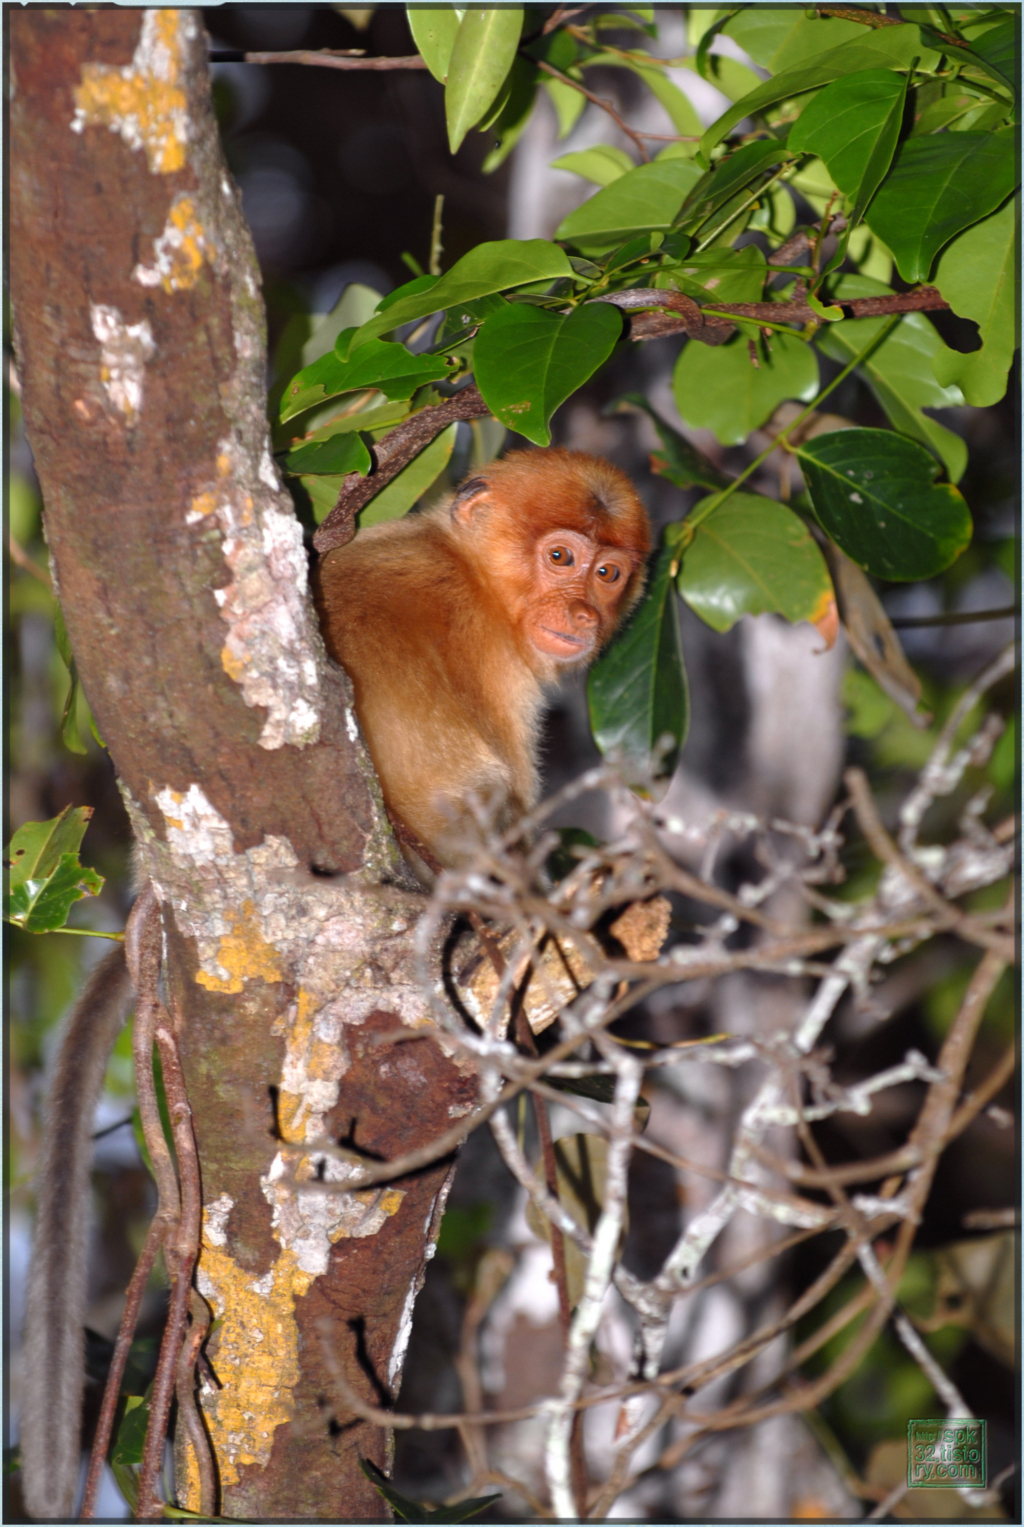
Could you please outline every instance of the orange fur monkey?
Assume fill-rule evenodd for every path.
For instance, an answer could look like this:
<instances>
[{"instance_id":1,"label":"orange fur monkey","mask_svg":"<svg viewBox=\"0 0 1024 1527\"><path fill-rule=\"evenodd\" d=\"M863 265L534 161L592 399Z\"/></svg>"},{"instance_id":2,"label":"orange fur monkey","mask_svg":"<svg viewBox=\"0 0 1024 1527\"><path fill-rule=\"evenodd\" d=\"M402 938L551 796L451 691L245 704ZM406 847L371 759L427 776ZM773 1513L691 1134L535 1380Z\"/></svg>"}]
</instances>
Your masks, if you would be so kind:
<instances>
[{"instance_id":1,"label":"orange fur monkey","mask_svg":"<svg viewBox=\"0 0 1024 1527\"><path fill-rule=\"evenodd\" d=\"M650 535L646 512L626 475L602 459L560 449L519 453L487 465L443 504L427 512L363 531L351 544L329 552L316 572L315 586L327 648L353 680L356 708L389 808L441 862L452 860L454 836L470 790L494 801L504 822L533 805L537 795L536 738L545 685L594 658L640 595Z\"/></svg>"}]
</instances>

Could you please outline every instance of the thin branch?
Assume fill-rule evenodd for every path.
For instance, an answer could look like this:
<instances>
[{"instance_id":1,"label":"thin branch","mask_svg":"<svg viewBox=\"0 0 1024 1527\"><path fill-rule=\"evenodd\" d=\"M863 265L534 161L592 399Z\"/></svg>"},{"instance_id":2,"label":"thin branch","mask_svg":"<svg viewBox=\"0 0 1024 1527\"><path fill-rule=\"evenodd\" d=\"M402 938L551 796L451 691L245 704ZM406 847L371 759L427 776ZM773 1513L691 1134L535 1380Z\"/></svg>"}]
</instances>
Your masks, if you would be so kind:
<instances>
[{"instance_id":1,"label":"thin branch","mask_svg":"<svg viewBox=\"0 0 1024 1527\"><path fill-rule=\"evenodd\" d=\"M13 562L24 571L28 573L43 585L52 596L53 592L52 581L48 570L37 563L25 550L16 539L12 532L8 533L8 544L9 554Z\"/></svg>"},{"instance_id":2,"label":"thin branch","mask_svg":"<svg viewBox=\"0 0 1024 1527\"><path fill-rule=\"evenodd\" d=\"M879 28L901 24L901 18L852 6L829 4L818 4L815 8L821 16L831 16L856 22L870 28ZM936 30L934 35L944 42L961 49L969 48L969 44L962 39Z\"/></svg>"},{"instance_id":3,"label":"thin branch","mask_svg":"<svg viewBox=\"0 0 1024 1527\"><path fill-rule=\"evenodd\" d=\"M128 1287L125 1305L105 1386L100 1414L92 1446L84 1494L79 1516L83 1520L91 1520L95 1515L96 1500L111 1439L114 1418L120 1394L120 1388L149 1277L169 1229L167 1221L158 1214L151 1222Z\"/></svg>"},{"instance_id":4,"label":"thin branch","mask_svg":"<svg viewBox=\"0 0 1024 1527\"><path fill-rule=\"evenodd\" d=\"M475 385L469 384L444 403L421 410L397 426L370 448L375 468L365 479L357 473L348 474L336 504L314 535L313 545L321 555L353 539L355 515L428 444L452 423L486 417L491 413Z\"/></svg>"},{"instance_id":5,"label":"thin branch","mask_svg":"<svg viewBox=\"0 0 1024 1527\"><path fill-rule=\"evenodd\" d=\"M292 64L346 70L382 71L405 70L425 70L427 66L420 55L387 57L362 57L360 50L326 50L301 50L277 52L259 52L228 50L214 50L209 54L211 63L239 62L256 65Z\"/></svg>"},{"instance_id":6,"label":"thin branch","mask_svg":"<svg viewBox=\"0 0 1024 1527\"><path fill-rule=\"evenodd\" d=\"M335 505L313 536L313 545L320 555L353 539L356 515L379 492L432 440L452 423L490 416L492 411L472 382L441 404L422 409L399 424L369 448L373 465L369 474L350 473L344 481ZM606 302L627 312L636 308L658 310L639 312L629 320L628 338L639 342L681 332L713 346L724 342L735 332L734 317L780 324L820 322L818 315L801 299L780 303L718 304L714 309L702 307L685 294L652 288L605 294L591 300ZM852 318L948 308L948 304L935 288L926 287L915 292L850 300L840 306Z\"/></svg>"},{"instance_id":7,"label":"thin branch","mask_svg":"<svg viewBox=\"0 0 1024 1527\"><path fill-rule=\"evenodd\" d=\"M586 99L607 113L623 133L633 141L643 161L649 162L650 156L640 134L630 128L610 101L593 93L582 84L568 76L544 61L537 61L537 66L541 72L545 73L582 94Z\"/></svg>"},{"instance_id":8,"label":"thin branch","mask_svg":"<svg viewBox=\"0 0 1024 1527\"><path fill-rule=\"evenodd\" d=\"M895 628L914 628L948 626L1021 617L1021 608L1015 604L987 610L951 612L927 616L889 616L889 622Z\"/></svg>"}]
</instances>

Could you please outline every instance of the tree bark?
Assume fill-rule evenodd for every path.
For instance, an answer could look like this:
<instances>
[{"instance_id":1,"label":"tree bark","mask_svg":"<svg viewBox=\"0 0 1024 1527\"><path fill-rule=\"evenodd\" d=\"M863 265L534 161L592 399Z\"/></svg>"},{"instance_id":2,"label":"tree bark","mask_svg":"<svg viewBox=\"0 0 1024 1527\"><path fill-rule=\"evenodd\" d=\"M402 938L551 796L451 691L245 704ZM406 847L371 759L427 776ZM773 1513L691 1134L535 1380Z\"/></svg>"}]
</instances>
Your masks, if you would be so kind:
<instances>
[{"instance_id":1,"label":"tree bark","mask_svg":"<svg viewBox=\"0 0 1024 1527\"><path fill-rule=\"evenodd\" d=\"M414 976L410 933L422 900L407 888L353 713L349 681L326 657L309 597L303 536L272 460L265 416L265 328L255 253L220 148L210 102L206 36L194 11L57 9L11 12L10 279L25 421L43 493L50 559L83 686L116 770L136 837L141 876L152 880L163 911L167 979L200 1150L205 1231L196 1282L219 1320L206 1350L217 1381L200 1392L226 1517L381 1517L384 1504L357 1467L359 1454L387 1466L387 1435L346 1413L334 1375L379 1405L397 1388L411 1312L452 1168L445 1161L406 1181L346 1194L347 1159L310 1148L326 1136L379 1160L422 1143L472 1106L474 1079L438 1045ZM178 1503L198 1509L195 1458L179 1446ZM388 1040L401 1025L417 1029L417 1043Z\"/></svg>"}]
</instances>

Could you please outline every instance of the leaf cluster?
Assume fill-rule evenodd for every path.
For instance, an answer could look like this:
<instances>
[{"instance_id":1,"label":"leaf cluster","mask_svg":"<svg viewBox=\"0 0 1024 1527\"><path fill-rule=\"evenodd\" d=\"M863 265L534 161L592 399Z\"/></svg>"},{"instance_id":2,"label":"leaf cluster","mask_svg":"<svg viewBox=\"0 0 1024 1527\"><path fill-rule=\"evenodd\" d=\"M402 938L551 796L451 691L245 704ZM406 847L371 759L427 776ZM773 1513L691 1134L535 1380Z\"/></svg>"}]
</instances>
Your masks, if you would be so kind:
<instances>
[{"instance_id":1,"label":"leaf cluster","mask_svg":"<svg viewBox=\"0 0 1024 1527\"><path fill-rule=\"evenodd\" d=\"M590 675L591 723L600 746L634 762L637 778L673 766L686 734L687 692L673 593L719 632L754 612L814 623L830 643L839 621L829 560L842 555L873 578L909 582L941 573L971 542L971 515L956 485L966 469L965 443L927 410L999 401L1014 353L1016 30L1008 10L955 13L940 33L929 10L905 20L850 8L839 17L759 4L690 13L691 55L668 61L650 51L657 13L644 5L549 13L536 7L467 8L409 5L409 25L428 70L443 84L451 150L475 127L495 138L487 169L507 155L544 89L553 99L563 137L593 96L587 70L617 68L637 77L662 106L675 134L651 159L645 137L622 124L637 153L604 145L561 155L553 165L597 186L548 239L500 240L478 245L442 275L417 274L359 322L333 326L334 344L286 383L278 419L284 470L301 480L321 521L348 483L375 472L375 447L398 422L451 395L471 377L496 421L537 446L550 444L552 415L631 339L630 315L697 303L704 320L732 324L732 338L692 328L673 370L674 400L686 425L710 430L723 446L742 445L786 404L803 404L808 429L785 428L777 440L801 472L804 489L781 502L721 474L660 417L654 470L681 489L706 494L667 534L635 621ZM451 424L362 510L361 525L404 514L445 470L456 441ZM856 375L873 394L892 428L858 428L817 410L835 382L822 383L822 361ZM932 281L943 302L978 326L979 348L965 353L946 346L925 312L903 310L899 287ZM705 130L678 78L687 68L718 85L733 104ZM722 54L723 38L740 44L767 79ZM794 242L793 231L808 208L821 222Z\"/></svg>"}]
</instances>

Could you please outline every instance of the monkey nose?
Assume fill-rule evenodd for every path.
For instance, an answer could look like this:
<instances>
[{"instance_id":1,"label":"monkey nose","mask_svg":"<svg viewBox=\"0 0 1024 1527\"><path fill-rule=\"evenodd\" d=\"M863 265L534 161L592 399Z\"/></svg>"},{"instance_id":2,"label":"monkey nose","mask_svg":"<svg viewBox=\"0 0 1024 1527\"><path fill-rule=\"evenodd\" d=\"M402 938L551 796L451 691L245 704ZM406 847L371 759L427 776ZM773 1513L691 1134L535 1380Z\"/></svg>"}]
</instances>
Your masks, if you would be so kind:
<instances>
[{"instance_id":1,"label":"monkey nose","mask_svg":"<svg viewBox=\"0 0 1024 1527\"><path fill-rule=\"evenodd\" d=\"M569 614L572 621L578 627L590 627L596 625L598 621L597 613L591 605L581 600L575 600L570 603Z\"/></svg>"}]
</instances>

